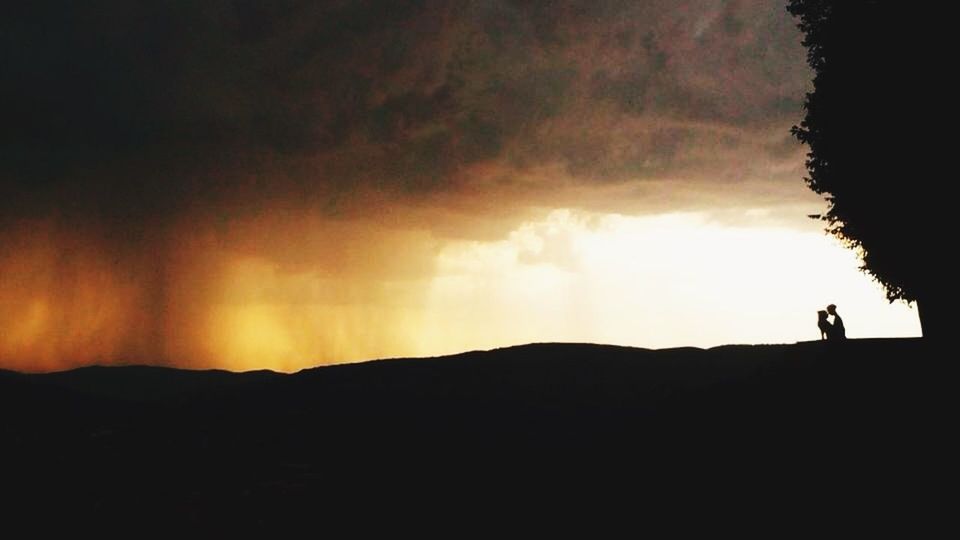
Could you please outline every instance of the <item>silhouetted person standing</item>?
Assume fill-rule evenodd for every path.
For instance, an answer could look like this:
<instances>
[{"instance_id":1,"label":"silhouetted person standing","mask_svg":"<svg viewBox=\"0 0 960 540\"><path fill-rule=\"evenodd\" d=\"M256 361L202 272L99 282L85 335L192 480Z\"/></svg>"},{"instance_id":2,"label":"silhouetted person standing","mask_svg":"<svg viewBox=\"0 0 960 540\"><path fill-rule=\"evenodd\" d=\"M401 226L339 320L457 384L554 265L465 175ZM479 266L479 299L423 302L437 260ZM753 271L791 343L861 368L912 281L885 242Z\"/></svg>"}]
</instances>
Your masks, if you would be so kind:
<instances>
[{"instance_id":1,"label":"silhouetted person standing","mask_svg":"<svg viewBox=\"0 0 960 540\"><path fill-rule=\"evenodd\" d=\"M828 319L828 311L821 310L816 313L818 313L818 327L821 333L821 339L824 340L833 338L833 327L830 323Z\"/></svg>"},{"instance_id":2,"label":"silhouetted person standing","mask_svg":"<svg viewBox=\"0 0 960 540\"><path fill-rule=\"evenodd\" d=\"M837 312L835 304L830 304L827 308L827 312L834 317L832 325L832 332L828 337L841 340L846 339L845 332L845 328L842 319Z\"/></svg>"}]
</instances>

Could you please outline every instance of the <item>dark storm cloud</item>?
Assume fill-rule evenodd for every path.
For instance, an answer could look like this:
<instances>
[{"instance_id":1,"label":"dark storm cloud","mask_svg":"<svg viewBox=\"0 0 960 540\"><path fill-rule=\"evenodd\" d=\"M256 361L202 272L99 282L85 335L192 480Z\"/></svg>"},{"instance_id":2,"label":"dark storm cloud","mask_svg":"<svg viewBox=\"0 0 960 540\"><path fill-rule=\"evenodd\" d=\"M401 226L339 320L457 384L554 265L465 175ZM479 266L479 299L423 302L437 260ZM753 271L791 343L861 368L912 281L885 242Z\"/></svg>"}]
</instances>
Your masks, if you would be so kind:
<instances>
[{"instance_id":1,"label":"dark storm cloud","mask_svg":"<svg viewBox=\"0 0 960 540\"><path fill-rule=\"evenodd\" d=\"M496 162L500 173L490 190L537 167L554 166L574 182L678 178L696 182L746 174L763 175L765 165L793 157L781 131L795 121L807 77L797 35L780 2L759 1L384 1L213 0L49 2L40 0L11 8L0 23L0 62L2 66L2 178L7 210L71 207L135 222L135 216L163 217L191 207L239 207L293 200L331 210L360 190L375 190L407 197L458 190L473 165ZM730 159L760 161L759 169L730 168Z\"/></svg>"},{"instance_id":2,"label":"dark storm cloud","mask_svg":"<svg viewBox=\"0 0 960 540\"><path fill-rule=\"evenodd\" d=\"M0 364L38 368L120 360L200 366L264 367L264 353L280 366L392 354L410 339L410 315L428 298L442 247L454 240L493 241L559 207L634 214L708 209L721 218L725 208L736 215L804 194L802 149L789 136L809 77L799 35L780 0L393 0L34 0L5 6L0 26ZM564 256L570 239L546 235L542 251L522 255L523 261L576 269Z\"/></svg>"}]
</instances>

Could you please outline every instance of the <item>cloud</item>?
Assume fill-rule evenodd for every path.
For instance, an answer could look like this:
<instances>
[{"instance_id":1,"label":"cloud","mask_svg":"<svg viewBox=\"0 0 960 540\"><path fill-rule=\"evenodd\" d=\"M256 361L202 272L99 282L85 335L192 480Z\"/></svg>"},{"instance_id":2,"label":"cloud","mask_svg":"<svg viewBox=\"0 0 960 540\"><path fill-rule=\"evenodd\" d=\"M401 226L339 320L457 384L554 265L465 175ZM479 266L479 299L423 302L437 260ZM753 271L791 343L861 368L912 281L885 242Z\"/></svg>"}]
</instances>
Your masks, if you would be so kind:
<instances>
[{"instance_id":1,"label":"cloud","mask_svg":"<svg viewBox=\"0 0 960 540\"><path fill-rule=\"evenodd\" d=\"M302 0L94 0L68 3L38 0L9 8L0 24L0 272L19 277L0 286L0 325L19 328L17 341L1 342L0 353L16 359L45 339L43 362L56 362L74 350L83 360L133 358L215 365L225 349L204 348L255 319L266 327L287 328L297 316L285 306L311 304L312 320L328 329L307 352L335 347L331 357L380 354L382 349L361 347L347 335L368 336L360 314L385 313L382 324L402 327L403 311L376 311L399 298L413 306L445 241L494 240L554 208L644 214L694 209L715 211L808 201L802 185L802 150L788 138L809 79L799 36L781 1L424 0L325 2ZM562 237L547 237L543 250L523 255L529 261L571 266ZM304 341L277 331L247 348ZM326 308L349 305L355 317L338 320ZM241 304L244 310L223 313L225 306ZM198 329L216 328L216 340Z\"/></svg>"},{"instance_id":2,"label":"cloud","mask_svg":"<svg viewBox=\"0 0 960 540\"><path fill-rule=\"evenodd\" d=\"M781 3L757 1L705 2L473 2L467 1L322 3L302 1L125 2L102 0L66 6L42 1L18 8L3 24L4 91L4 188L17 203L58 204L82 201L100 212L130 219L130 211L165 216L198 199L209 205L247 198L289 198L302 192L335 208L338 200L372 188L405 197L459 189L463 171L483 162L503 165L500 181L509 183L533 167L557 165L574 181L601 182L672 178L709 181L707 175L723 176L739 147L750 159L775 157L783 129L795 121L808 76L796 32ZM771 126L781 135L757 148L742 141L770 135Z\"/></svg>"}]
</instances>

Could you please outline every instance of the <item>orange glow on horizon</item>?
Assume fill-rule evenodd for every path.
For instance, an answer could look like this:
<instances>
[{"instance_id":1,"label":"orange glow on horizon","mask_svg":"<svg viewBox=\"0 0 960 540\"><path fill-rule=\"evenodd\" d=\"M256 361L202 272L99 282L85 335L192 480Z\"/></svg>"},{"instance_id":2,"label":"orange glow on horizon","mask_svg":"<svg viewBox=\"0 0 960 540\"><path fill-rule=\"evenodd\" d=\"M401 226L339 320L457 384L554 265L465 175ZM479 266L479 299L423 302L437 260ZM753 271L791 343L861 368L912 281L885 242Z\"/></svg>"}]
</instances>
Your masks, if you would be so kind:
<instances>
[{"instance_id":1,"label":"orange glow on horizon","mask_svg":"<svg viewBox=\"0 0 960 540\"><path fill-rule=\"evenodd\" d=\"M114 359L124 346L136 347L135 339L128 334L141 323L136 307L141 301L141 291L112 268L108 255L78 235L67 235L51 222L38 220L29 223L12 238L2 238L7 249L0 256L0 368L39 371L62 369L93 362L108 362Z\"/></svg>"},{"instance_id":2,"label":"orange glow on horizon","mask_svg":"<svg viewBox=\"0 0 960 540\"><path fill-rule=\"evenodd\" d=\"M4 245L13 247L0 255L0 367L28 371L48 371L98 363L147 363L199 368L296 370L316 365L388 357L436 355L538 341L586 341L650 347L785 342L816 339L815 311L830 302L839 305L851 337L920 335L916 311L902 304L888 305L878 287L857 270L856 257L815 228L788 227L768 221L765 210L745 211L742 223L720 223L694 212L640 217L555 210L540 220L523 223L503 238L488 241L437 238L419 228L400 229L364 222L327 221L306 217L261 218L234 223L228 231L196 223L178 230L164 252L141 258L111 254L93 231L76 230L39 220L4 236Z\"/></svg>"}]
</instances>

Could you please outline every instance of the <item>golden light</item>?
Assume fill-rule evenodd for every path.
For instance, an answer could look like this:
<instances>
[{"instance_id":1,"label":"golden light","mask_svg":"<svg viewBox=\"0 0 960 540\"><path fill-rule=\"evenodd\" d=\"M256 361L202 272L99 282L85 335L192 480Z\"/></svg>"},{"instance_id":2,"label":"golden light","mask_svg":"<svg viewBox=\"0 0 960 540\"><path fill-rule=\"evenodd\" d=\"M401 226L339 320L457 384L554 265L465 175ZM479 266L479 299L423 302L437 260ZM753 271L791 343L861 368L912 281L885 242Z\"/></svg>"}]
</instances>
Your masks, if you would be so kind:
<instances>
[{"instance_id":1,"label":"golden light","mask_svg":"<svg viewBox=\"0 0 960 540\"><path fill-rule=\"evenodd\" d=\"M174 231L171 251L138 261L118 259L98 243L96 234L36 222L4 242L10 249L0 259L4 279L0 285L0 367L38 371L95 363L157 363L206 368L295 370L316 365L388 357L435 355L532 342L556 341L608 343L646 347L710 346L728 343L786 343L819 338L814 313L830 302L838 305L851 337L920 335L916 311L903 304L887 304L879 287L858 270L856 256L823 234L817 223L782 225L765 210L749 210L722 219L694 212L634 217L556 209L520 225L500 239L485 241L435 237L424 227L326 220L292 215L235 222L227 233L203 225Z\"/></svg>"},{"instance_id":2,"label":"golden light","mask_svg":"<svg viewBox=\"0 0 960 540\"><path fill-rule=\"evenodd\" d=\"M508 239L494 243L467 242L449 246L440 256L440 269L431 289L428 313L444 331L435 333L432 340L443 352L537 341L587 341L647 347L712 346L729 343L784 343L817 339L816 311L831 302L840 306L850 337L920 336L916 311L901 303L887 304L880 287L859 271L856 256L814 227L802 229L767 223L762 212L746 212L746 222L725 224L696 213L636 217L582 214L558 209L543 222L527 224L513 232ZM442 319L456 324L440 325Z\"/></svg>"}]
</instances>

